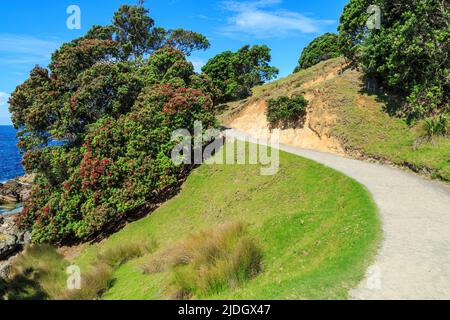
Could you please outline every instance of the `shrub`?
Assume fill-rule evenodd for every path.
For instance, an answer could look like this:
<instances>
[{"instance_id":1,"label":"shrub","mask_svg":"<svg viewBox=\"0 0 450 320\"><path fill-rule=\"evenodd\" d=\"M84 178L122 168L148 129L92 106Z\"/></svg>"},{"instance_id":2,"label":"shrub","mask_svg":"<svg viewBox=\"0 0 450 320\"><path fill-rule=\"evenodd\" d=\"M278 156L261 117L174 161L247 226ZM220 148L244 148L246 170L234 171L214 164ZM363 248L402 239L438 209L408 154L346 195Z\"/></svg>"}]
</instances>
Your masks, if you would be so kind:
<instances>
[{"instance_id":1,"label":"shrub","mask_svg":"<svg viewBox=\"0 0 450 320\"><path fill-rule=\"evenodd\" d=\"M448 126L448 121L447 116L443 114L438 116L426 118L424 121L424 128L427 136L432 139L436 136L440 135L444 135L447 134Z\"/></svg>"},{"instance_id":2,"label":"shrub","mask_svg":"<svg viewBox=\"0 0 450 320\"><path fill-rule=\"evenodd\" d=\"M262 263L263 255L261 249L255 240L247 235L247 228L243 223L226 223L217 228L195 234L173 245L167 250L155 254L143 267L144 272L151 273L170 272L170 282L166 289L166 293L170 298L181 299L211 295L222 291L228 288L233 288L254 277L262 271Z\"/></svg>"},{"instance_id":3,"label":"shrub","mask_svg":"<svg viewBox=\"0 0 450 320\"><path fill-rule=\"evenodd\" d=\"M216 125L210 97L197 90L184 87L176 88L169 85L156 84L143 89L130 111L116 118L104 117L89 127L81 148L63 147L39 150L36 161L33 152L25 156L24 161L42 169L39 173L30 199L21 215L22 225L33 229L33 240L39 242L60 242L71 238L86 239L119 222L129 213L140 208L149 202L157 202L179 182L181 175L185 174L186 167L175 165L170 158L170 153L175 145L171 140L171 132L177 129L184 128L193 133L194 121L202 121L205 130ZM50 174L57 167L57 178ZM59 169L68 168L65 172ZM44 160L48 154L48 162Z\"/></svg>"},{"instance_id":4,"label":"shrub","mask_svg":"<svg viewBox=\"0 0 450 320\"><path fill-rule=\"evenodd\" d=\"M307 100L301 95L296 95L291 98L284 96L274 99L270 99L268 102L268 106L266 114L267 115L267 119L271 127L276 127L280 126L285 127L295 124L306 114L306 108L308 104Z\"/></svg>"}]
</instances>

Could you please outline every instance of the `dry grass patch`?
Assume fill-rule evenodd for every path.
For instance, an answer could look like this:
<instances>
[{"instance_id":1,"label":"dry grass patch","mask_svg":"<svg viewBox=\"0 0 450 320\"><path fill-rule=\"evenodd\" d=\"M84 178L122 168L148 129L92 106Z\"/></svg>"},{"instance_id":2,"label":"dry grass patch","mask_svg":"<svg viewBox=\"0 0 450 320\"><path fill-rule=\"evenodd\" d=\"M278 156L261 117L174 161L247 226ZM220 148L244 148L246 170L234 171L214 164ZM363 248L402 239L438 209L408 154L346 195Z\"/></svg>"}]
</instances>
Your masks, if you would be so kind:
<instances>
[{"instance_id":1,"label":"dry grass patch","mask_svg":"<svg viewBox=\"0 0 450 320\"><path fill-rule=\"evenodd\" d=\"M98 253L96 260L92 265L89 272L81 275L81 290L67 290L56 297L59 300L93 300L100 299L103 294L111 287L114 282L113 274L115 270L127 262L153 252L156 247L156 243L151 240L146 241L131 242L108 248Z\"/></svg>"},{"instance_id":2,"label":"dry grass patch","mask_svg":"<svg viewBox=\"0 0 450 320\"><path fill-rule=\"evenodd\" d=\"M67 290L68 275L66 270L70 263L62 255L58 253L55 247L48 245L34 245L30 246L14 260L10 279L5 284L6 298L15 300L34 299L79 300L93 300L98 299L114 284L114 271L122 265L129 261L143 256L154 251L156 245L154 241L134 241L101 250L97 255L94 262L85 270L81 270L81 290Z\"/></svg>"},{"instance_id":3,"label":"dry grass patch","mask_svg":"<svg viewBox=\"0 0 450 320\"><path fill-rule=\"evenodd\" d=\"M69 263L57 252L55 248L49 245L31 245L26 248L25 251L14 260L11 272L10 278L8 282L7 298L15 300L26 299L48 299L57 295L64 289L66 276L65 270Z\"/></svg>"},{"instance_id":4,"label":"dry grass patch","mask_svg":"<svg viewBox=\"0 0 450 320\"><path fill-rule=\"evenodd\" d=\"M245 224L238 222L224 224L216 228L194 234L183 240L176 243L171 247L152 256L142 267L145 273L154 273L169 272L169 282L165 291L168 297L174 299L186 299L211 295L219 293L228 288L234 288L254 277L262 271L262 263L263 257L262 250L255 239L249 236Z\"/></svg>"},{"instance_id":5,"label":"dry grass patch","mask_svg":"<svg viewBox=\"0 0 450 320\"><path fill-rule=\"evenodd\" d=\"M113 283L113 277L114 269L109 265L103 262L97 262L93 267L92 265L91 271L81 276L81 288L78 290L66 290L61 293L54 298L57 300L95 300L100 299L103 294L106 290L110 288Z\"/></svg>"}]
</instances>

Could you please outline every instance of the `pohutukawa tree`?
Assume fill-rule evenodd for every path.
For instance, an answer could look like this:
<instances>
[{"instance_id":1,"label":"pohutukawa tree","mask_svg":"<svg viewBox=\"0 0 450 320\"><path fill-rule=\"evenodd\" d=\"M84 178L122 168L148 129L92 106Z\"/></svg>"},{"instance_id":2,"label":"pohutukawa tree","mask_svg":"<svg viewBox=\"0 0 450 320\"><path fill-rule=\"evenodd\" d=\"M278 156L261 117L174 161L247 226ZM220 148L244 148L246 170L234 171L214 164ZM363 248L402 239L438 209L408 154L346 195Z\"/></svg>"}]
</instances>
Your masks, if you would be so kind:
<instances>
[{"instance_id":1,"label":"pohutukawa tree","mask_svg":"<svg viewBox=\"0 0 450 320\"><path fill-rule=\"evenodd\" d=\"M339 28L341 51L352 61L361 65L368 77L374 79L389 92L404 98L404 102L397 111L412 121L423 117L446 113L450 111L450 4L448 0L404 0L400 1L384 0L351 0L346 6L342 15ZM370 30L365 26L369 16L366 9L371 5L378 5L381 10L381 29Z\"/></svg>"},{"instance_id":2,"label":"pohutukawa tree","mask_svg":"<svg viewBox=\"0 0 450 320\"><path fill-rule=\"evenodd\" d=\"M220 89L221 93L220 101L224 102L237 100L245 98L251 95L251 89L257 85L261 85L266 81L274 79L278 74L279 70L270 65L271 57L269 48L264 45L258 46L256 45L252 47L246 45L236 52L226 51L210 59L202 69L203 73L210 77L215 85Z\"/></svg>"},{"instance_id":3,"label":"pohutukawa tree","mask_svg":"<svg viewBox=\"0 0 450 320\"><path fill-rule=\"evenodd\" d=\"M10 109L15 127L19 129L19 146L24 154L23 164L27 172L36 174L32 195L19 218L21 225L32 230L35 242L60 242L72 239L87 239L118 223L125 217L139 210L146 204L159 201L178 183L189 167L172 163L169 153L174 146L170 133L179 128L193 129L194 121L202 121L204 129L216 126L212 99L217 99L217 91L209 77L195 74L192 64L184 56L195 50L209 48L209 42L203 35L182 29L168 30L156 27L143 5L132 6L124 5L116 12L111 26L94 26L82 37L65 44L53 54L49 68L36 67L31 71L29 79L16 88L10 99Z\"/></svg>"},{"instance_id":4,"label":"pohutukawa tree","mask_svg":"<svg viewBox=\"0 0 450 320\"><path fill-rule=\"evenodd\" d=\"M339 57L341 54L339 46L338 35L331 33L326 33L316 38L303 50L301 55L299 59L299 64L293 72L297 72L303 69L306 69L326 60Z\"/></svg>"}]
</instances>

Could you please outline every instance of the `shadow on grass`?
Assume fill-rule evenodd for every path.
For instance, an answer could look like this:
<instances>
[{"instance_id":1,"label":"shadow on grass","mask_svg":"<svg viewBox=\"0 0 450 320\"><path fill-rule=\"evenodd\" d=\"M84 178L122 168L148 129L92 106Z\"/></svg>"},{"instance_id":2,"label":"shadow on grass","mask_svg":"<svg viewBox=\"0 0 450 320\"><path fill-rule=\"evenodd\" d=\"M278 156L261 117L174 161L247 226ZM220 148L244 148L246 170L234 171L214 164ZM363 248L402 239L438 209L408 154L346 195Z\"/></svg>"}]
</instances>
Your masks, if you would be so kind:
<instances>
[{"instance_id":1,"label":"shadow on grass","mask_svg":"<svg viewBox=\"0 0 450 320\"><path fill-rule=\"evenodd\" d=\"M404 118L401 112L401 107L404 103L404 100L397 96L393 94L388 94L378 81L372 78L365 77L363 79L363 85L361 85L359 92L360 94L375 97L376 101L383 104L383 111L387 113L390 117Z\"/></svg>"},{"instance_id":2,"label":"shadow on grass","mask_svg":"<svg viewBox=\"0 0 450 320\"><path fill-rule=\"evenodd\" d=\"M0 300L45 300L49 298L49 296L43 289L40 285L38 281L34 280L31 272L24 275L18 275L12 278L7 280L0 278Z\"/></svg>"}]
</instances>

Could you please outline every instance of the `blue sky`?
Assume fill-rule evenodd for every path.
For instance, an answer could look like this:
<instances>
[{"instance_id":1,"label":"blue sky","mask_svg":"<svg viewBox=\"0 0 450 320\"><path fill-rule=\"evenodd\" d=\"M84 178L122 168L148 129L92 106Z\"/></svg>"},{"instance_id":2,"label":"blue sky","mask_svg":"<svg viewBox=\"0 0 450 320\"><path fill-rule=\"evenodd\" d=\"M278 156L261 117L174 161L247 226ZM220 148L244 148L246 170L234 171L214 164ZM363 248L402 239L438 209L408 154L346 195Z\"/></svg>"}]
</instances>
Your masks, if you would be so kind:
<instances>
[{"instance_id":1,"label":"blue sky","mask_svg":"<svg viewBox=\"0 0 450 320\"><path fill-rule=\"evenodd\" d=\"M335 32L338 24L339 17L347 0L199 0L147 0L145 5L158 26L169 28L183 28L200 32L207 36L212 44L211 48L204 52L194 52L190 58L198 70L210 58L216 54L226 50L236 50L246 44L267 44L272 50L272 64L280 69L280 76L286 76L294 69L302 49L315 37L325 32ZM135 4L136 0L41 0L13 1L2 1L0 9L0 125L10 124L7 102L9 94L28 77L28 73L35 64L47 66L52 52L64 43L82 35L94 24L106 25L110 23L114 11L123 3ZM65 26L69 15L65 12L70 5L78 5L81 10L81 30L70 30Z\"/></svg>"}]
</instances>

